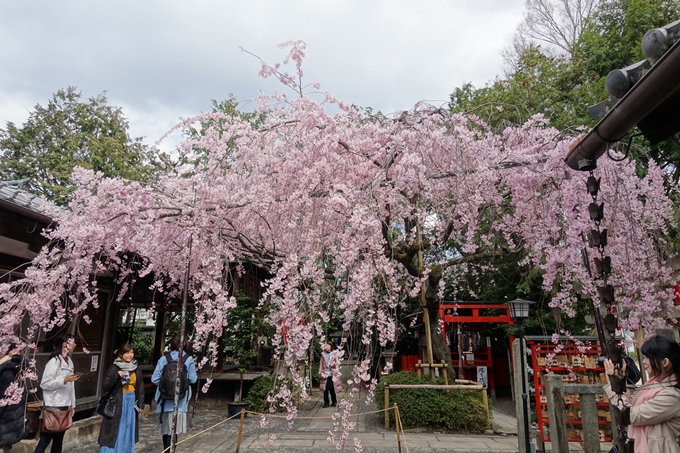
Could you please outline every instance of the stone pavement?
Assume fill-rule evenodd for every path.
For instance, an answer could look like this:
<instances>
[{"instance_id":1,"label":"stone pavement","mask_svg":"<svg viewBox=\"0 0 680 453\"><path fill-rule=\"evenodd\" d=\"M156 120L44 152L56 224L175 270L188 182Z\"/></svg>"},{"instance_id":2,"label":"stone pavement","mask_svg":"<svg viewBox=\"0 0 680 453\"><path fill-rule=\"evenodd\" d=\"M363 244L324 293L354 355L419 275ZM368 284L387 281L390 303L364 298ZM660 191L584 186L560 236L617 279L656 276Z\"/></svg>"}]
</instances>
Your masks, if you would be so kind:
<instances>
[{"instance_id":1,"label":"stone pavement","mask_svg":"<svg viewBox=\"0 0 680 453\"><path fill-rule=\"evenodd\" d=\"M493 413L493 418L491 419L491 423L492 429L495 434L517 435L517 421L515 417L503 414L498 411L494 410Z\"/></svg>"},{"instance_id":2,"label":"stone pavement","mask_svg":"<svg viewBox=\"0 0 680 453\"><path fill-rule=\"evenodd\" d=\"M335 434L336 442L329 442L330 432L334 430L334 422L331 417L335 412L335 408L322 408L322 399L318 396L302 405L297 419L289 432L285 419L272 419L268 428L260 428L260 418L252 415L246 416L241 444L241 452L269 452L273 453L306 452L325 452L338 451L336 443L340 436L341 430ZM417 453L426 452L483 452L513 453L517 452L517 437L505 435L456 435L437 432L429 433L412 430L406 432L401 439L401 451ZM344 451L350 452L354 451L354 438L359 439L365 453L399 452L396 432L384 429L382 425L384 418L383 414L370 414L356 417L357 428L350 433ZM178 445L177 452L236 452L236 437L238 426L238 419L234 419L210 431ZM362 412L369 412L376 409L374 405L362 408ZM272 435L276 436L273 442L268 442Z\"/></svg>"},{"instance_id":3,"label":"stone pavement","mask_svg":"<svg viewBox=\"0 0 680 453\"><path fill-rule=\"evenodd\" d=\"M393 430L385 430L383 413L356 416L356 429L351 432L344 449L336 449L336 443L341 431L335 434L336 442L329 443L330 431L334 431L333 408L323 408L320 394L300 406L299 416L289 430L286 418L271 418L267 427L260 427L260 417L250 414L245 419L240 451L247 453L295 453L354 451L354 437L360 441L365 453L399 452L396 434ZM439 432L426 432L422 429L407 430L401 440L401 452L408 453L443 452L474 453L481 452L516 453L518 438L511 433L516 432L516 418L496 412L492 420L493 430L484 435L447 434ZM198 407L191 432L179 436L180 443L177 447L177 453L218 453L235 452L239 422L238 418L221 423L226 417L226 409L207 409ZM160 453L163 448L158 430L158 417L153 413L140 421L140 441L135 447L135 453ZM64 453L92 453L98 451L96 431L89 436L64 446ZM16 445L17 451L31 453L35 447L36 441L22 441L21 445ZM355 404L365 413L377 410L375 404L365 405ZM570 443L570 451L582 451L577 443ZM602 444L602 452L609 451L610 445ZM267 443L273 434L276 438L271 444ZM199 433L217 424L219 425L205 432ZM549 442L545 450L550 451Z\"/></svg>"}]
</instances>

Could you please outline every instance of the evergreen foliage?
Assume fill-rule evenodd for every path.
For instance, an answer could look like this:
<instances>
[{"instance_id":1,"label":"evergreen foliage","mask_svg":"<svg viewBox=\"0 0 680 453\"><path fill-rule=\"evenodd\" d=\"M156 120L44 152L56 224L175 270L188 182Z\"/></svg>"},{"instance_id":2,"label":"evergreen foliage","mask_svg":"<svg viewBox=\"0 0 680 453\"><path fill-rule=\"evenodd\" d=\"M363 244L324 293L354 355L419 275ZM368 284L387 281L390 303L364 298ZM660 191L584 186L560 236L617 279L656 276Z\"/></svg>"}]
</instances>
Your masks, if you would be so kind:
<instances>
[{"instance_id":1,"label":"evergreen foliage","mask_svg":"<svg viewBox=\"0 0 680 453\"><path fill-rule=\"evenodd\" d=\"M71 173L76 166L100 172L105 176L140 181L147 180L152 173L149 163L150 151L140 138L131 138L128 133L129 125L120 107L109 106L105 92L87 100L82 100L82 94L74 87L57 90L45 108L38 103L26 122L20 127L9 121L0 132L0 180L28 180L25 185L28 190L58 204L65 204L75 187L71 180Z\"/></svg>"},{"instance_id":2,"label":"evergreen foliage","mask_svg":"<svg viewBox=\"0 0 680 453\"><path fill-rule=\"evenodd\" d=\"M424 427L438 428L463 433L480 433L486 429L486 410L483 404L481 392L477 390L461 390L449 391L430 389L402 389L389 391L389 405L397 404L403 428ZM379 409L384 409L384 384L394 385L398 384L417 385L431 382L428 377L426 382L419 379L416 373L406 371L389 374L383 377L375 392L376 402ZM437 378L435 384L444 385L443 378ZM390 411L390 423L394 426L394 414Z\"/></svg>"}]
</instances>

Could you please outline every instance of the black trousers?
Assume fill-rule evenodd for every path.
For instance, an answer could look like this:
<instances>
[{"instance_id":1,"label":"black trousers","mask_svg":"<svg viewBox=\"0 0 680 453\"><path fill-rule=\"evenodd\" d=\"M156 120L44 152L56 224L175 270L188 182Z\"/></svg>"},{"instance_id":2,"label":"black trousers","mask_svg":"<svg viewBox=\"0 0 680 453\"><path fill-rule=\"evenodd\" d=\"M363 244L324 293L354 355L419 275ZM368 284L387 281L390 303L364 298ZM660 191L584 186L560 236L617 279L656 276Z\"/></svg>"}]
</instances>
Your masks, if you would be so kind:
<instances>
[{"instance_id":1,"label":"black trousers","mask_svg":"<svg viewBox=\"0 0 680 453\"><path fill-rule=\"evenodd\" d=\"M329 376L326 381L326 384L324 392L324 404L329 406L329 395L333 405L336 405L337 403L335 390L332 376Z\"/></svg>"},{"instance_id":2,"label":"black trousers","mask_svg":"<svg viewBox=\"0 0 680 453\"><path fill-rule=\"evenodd\" d=\"M40 436L39 443L33 453L44 453L46 449L50 442L52 442L51 453L62 453L62 447L65 431L59 432L49 432L41 431Z\"/></svg>"}]
</instances>

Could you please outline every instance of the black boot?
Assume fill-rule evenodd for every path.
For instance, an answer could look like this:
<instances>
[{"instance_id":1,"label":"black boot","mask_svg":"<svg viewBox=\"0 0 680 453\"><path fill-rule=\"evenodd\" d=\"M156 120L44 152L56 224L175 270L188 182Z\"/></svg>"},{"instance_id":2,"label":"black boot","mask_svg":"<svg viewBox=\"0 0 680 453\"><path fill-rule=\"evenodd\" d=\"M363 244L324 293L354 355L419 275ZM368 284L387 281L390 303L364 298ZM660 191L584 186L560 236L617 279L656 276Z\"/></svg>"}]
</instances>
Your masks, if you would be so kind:
<instances>
[{"instance_id":1,"label":"black boot","mask_svg":"<svg viewBox=\"0 0 680 453\"><path fill-rule=\"evenodd\" d=\"M164 450L169 448L171 445L171 435L163 435L162 438L163 438L163 442Z\"/></svg>"}]
</instances>

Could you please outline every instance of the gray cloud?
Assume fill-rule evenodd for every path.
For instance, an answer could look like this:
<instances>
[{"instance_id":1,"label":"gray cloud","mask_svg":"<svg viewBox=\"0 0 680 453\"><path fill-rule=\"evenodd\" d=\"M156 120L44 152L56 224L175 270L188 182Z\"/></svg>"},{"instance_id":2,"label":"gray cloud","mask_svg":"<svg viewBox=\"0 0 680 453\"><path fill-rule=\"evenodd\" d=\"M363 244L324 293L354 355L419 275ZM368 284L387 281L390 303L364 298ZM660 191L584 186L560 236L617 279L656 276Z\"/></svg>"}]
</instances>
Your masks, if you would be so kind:
<instances>
[{"instance_id":1,"label":"gray cloud","mask_svg":"<svg viewBox=\"0 0 680 453\"><path fill-rule=\"evenodd\" d=\"M287 40L304 40L308 46L304 68L306 83L321 82L322 87L347 102L391 112L410 108L421 99L445 102L454 87L468 81L480 86L500 73L500 52L521 19L523 0L426 0L324 1L314 0L237 2L160 0L101 2L62 0L58 2L0 2L0 56L0 122L23 122L35 103L44 104L55 90L71 85L77 86L88 97L107 90L111 103L122 106L131 123L133 135L145 136L152 143L180 117L210 110L210 99L224 99L231 92L240 100L252 99L261 90L268 92L282 88L273 81L258 78L259 61L238 49L240 45L269 62L280 61L286 53L275 46Z\"/></svg>"}]
</instances>

